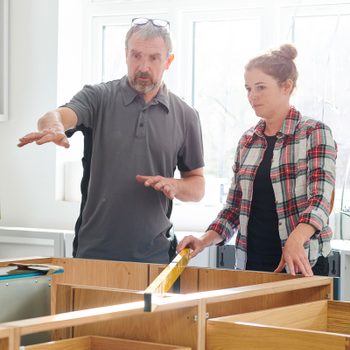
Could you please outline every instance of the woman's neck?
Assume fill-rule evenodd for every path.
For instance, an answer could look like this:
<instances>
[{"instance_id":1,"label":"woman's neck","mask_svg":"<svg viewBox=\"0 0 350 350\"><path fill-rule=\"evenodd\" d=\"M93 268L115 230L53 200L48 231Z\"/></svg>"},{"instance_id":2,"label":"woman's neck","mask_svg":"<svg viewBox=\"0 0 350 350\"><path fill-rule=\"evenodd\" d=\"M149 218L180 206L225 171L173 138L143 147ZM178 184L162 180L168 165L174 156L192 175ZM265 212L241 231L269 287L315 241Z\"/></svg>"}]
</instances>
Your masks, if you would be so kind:
<instances>
[{"instance_id":1,"label":"woman's neck","mask_svg":"<svg viewBox=\"0 0 350 350\"><path fill-rule=\"evenodd\" d=\"M280 131L281 128L287 116L290 109L290 108L289 104L288 106L278 113L276 113L275 117L272 118L264 119L266 124L265 130L264 132L266 136L271 136L276 135L278 131Z\"/></svg>"}]
</instances>

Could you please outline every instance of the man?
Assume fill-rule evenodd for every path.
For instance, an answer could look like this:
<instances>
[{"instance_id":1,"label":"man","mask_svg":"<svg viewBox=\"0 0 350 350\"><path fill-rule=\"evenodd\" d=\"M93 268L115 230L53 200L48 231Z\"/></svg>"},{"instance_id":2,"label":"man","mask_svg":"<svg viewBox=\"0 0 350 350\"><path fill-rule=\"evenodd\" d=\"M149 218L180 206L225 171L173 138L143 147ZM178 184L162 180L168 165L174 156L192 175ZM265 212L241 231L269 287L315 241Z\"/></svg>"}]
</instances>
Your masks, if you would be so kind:
<instances>
[{"instance_id":1,"label":"man","mask_svg":"<svg viewBox=\"0 0 350 350\"><path fill-rule=\"evenodd\" d=\"M176 246L175 242L171 243L168 236L172 225L169 219L172 201L175 197L183 201L198 201L204 196L203 157L203 150L200 124L198 114L183 101L168 90L162 81L164 71L168 69L173 59L172 48L168 22L163 20L136 18L126 36L126 60L128 72L122 79L83 88L64 106L47 113L38 121L38 131L20 138L19 147L35 141L39 145L49 142L65 147L69 147L66 131L82 130L89 141L85 143L81 214L77 222L74 255L79 258L88 258L161 263L167 263L171 257L170 246ZM181 179L173 179L174 171L176 167L180 170Z\"/></svg>"}]
</instances>

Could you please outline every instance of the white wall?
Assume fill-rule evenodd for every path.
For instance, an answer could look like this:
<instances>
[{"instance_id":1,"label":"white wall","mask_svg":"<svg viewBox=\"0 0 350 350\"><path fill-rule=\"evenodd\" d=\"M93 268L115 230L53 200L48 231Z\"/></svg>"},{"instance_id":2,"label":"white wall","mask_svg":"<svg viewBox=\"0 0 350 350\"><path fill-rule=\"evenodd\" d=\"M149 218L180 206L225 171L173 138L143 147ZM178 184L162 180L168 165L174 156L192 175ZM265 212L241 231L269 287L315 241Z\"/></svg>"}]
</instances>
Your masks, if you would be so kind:
<instances>
[{"instance_id":1,"label":"white wall","mask_svg":"<svg viewBox=\"0 0 350 350\"><path fill-rule=\"evenodd\" d=\"M16 226L49 228L72 229L78 214L78 203L55 201L55 164L56 152L54 144L40 147L32 145L19 149L16 145L19 137L36 129L36 120L46 111L57 106L57 61L58 27L58 0L10 0L9 33L9 120L5 122L0 122L0 194L1 226Z\"/></svg>"}]
</instances>

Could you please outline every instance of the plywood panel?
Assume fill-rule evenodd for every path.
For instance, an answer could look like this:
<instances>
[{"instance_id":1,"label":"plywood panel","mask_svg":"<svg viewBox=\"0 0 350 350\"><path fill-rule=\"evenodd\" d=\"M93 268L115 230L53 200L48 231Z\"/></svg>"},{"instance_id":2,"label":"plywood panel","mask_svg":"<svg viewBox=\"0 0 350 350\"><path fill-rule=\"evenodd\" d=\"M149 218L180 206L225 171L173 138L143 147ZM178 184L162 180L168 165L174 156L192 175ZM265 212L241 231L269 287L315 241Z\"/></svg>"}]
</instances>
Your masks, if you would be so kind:
<instances>
[{"instance_id":1,"label":"plywood panel","mask_svg":"<svg viewBox=\"0 0 350 350\"><path fill-rule=\"evenodd\" d=\"M57 298L55 299L59 301L55 307L55 313L61 313L80 310L102 306L114 305L133 302L134 301L139 301L143 300L143 294L137 291L131 291L120 289L101 287L80 286L64 284L57 284ZM72 337L72 331L71 327L66 329L58 329L53 332L53 339L57 340Z\"/></svg>"},{"instance_id":2,"label":"plywood panel","mask_svg":"<svg viewBox=\"0 0 350 350\"><path fill-rule=\"evenodd\" d=\"M267 349L333 349L339 349L350 350L350 302L342 302L328 301L324 300L310 303L300 304L250 313L246 313L213 319L208 320L207 327L207 341L208 349L248 349L252 348ZM231 346L229 341L234 342L234 347Z\"/></svg>"},{"instance_id":3,"label":"plywood panel","mask_svg":"<svg viewBox=\"0 0 350 350\"><path fill-rule=\"evenodd\" d=\"M223 317L216 319L224 322L246 322L274 326L292 328L323 331L327 331L327 316L328 302L325 300L308 303L298 304L280 308L274 308L261 311L246 313Z\"/></svg>"},{"instance_id":4,"label":"plywood panel","mask_svg":"<svg viewBox=\"0 0 350 350\"><path fill-rule=\"evenodd\" d=\"M74 336L93 335L124 338L166 344L176 344L190 347L196 350L197 342L197 324L195 317L197 314L197 307L181 308L164 312L146 313L113 321L90 324L74 328Z\"/></svg>"},{"instance_id":5,"label":"plywood panel","mask_svg":"<svg viewBox=\"0 0 350 350\"><path fill-rule=\"evenodd\" d=\"M216 303L211 303L207 305L207 309L210 318L223 316L268 309L271 308L291 305L300 303L309 302L320 300L325 300L329 297L330 289L330 285L320 286L309 288L305 288L298 290L292 290L285 292L273 294L273 290L271 294L246 298L242 297L241 299Z\"/></svg>"},{"instance_id":6,"label":"plywood panel","mask_svg":"<svg viewBox=\"0 0 350 350\"><path fill-rule=\"evenodd\" d=\"M199 282L198 291L204 291L227 288L237 287L277 281L280 281L292 279L299 278L288 274L281 274L264 272L246 271L231 270L219 269L199 269Z\"/></svg>"},{"instance_id":7,"label":"plywood panel","mask_svg":"<svg viewBox=\"0 0 350 350\"><path fill-rule=\"evenodd\" d=\"M25 350L91 350L91 341L90 337L86 336L88 337L75 338L67 340L57 341L52 342L27 346L26 345Z\"/></svg>"},{"instance_id":8,"label":"plywood panel","mask_svg":"<svg viewBox=\"0 0 350 350\"><path fill-rule=\"evenodd\" d=\"M126 290L105 290L101 288L83 288L75 287L73 290L74 304L73 311L102 306L113 305L143 300L143 294Z\"/></svg>"},{"instance_id":9,"label":"plywood panel","mask_svg":"<svg viewBox=\"0 0 350 350\"><path fill-rule=\"evenodd\" d=\"M9 330L6 328L0 327L0 350L8 350L8 344Z\"/></svg>"},{"instance_id":10,"label":"plywood panel","mask_svg":"<svg viewBox=\"0 0 350 350\"><path fill-rule=\"evenodd\" d=\"M137 341L122 339L116 339L104 337L96 337L94 335L91 339L91 344L92 350L135 350L192 350L187 347L183 347L175 345L169 345L146 342Z\"/></svg>"},{"instance_id":11,"label":"plywood panel","mask_svg":"<svg viewBox=\"0 0 350 350\"><path fill-rule=\"evenodd\" d=\"M180 293L193 293L201 291L207 291L226 288L231 288L270 282L288 280L297 278L301 278L298 276L292 276L288 274L281 274L250 271L242 271L226 269L198 268L194 267L186 267L180 278ZM166 265L150 264L150 283L162 272Z\"/></svg>"},{"instance_id":12,"label":"plywood panel","mask_svg":"<svg viewBox=\"0 0 350 350\"><path fill-rule=\"evenodd\" d=\"M65 272L53 277L53 283L65 283L107 287L131 289L136 290L144 290L148 284L148 274L149 264L126 262L121 262L101 260L66 258L52 258L53 264L58 265L63 267Z\"/></svg>"},{"instance_id":13,"label":"plywood panel","mask_svg":"<svg viewBox=\"0 0 350 350\"><path fill-rule=\"evenodd\" d=\"M163 343L163 339L166 344L174 344L173 339L177 340L176 334L169 333L169 328L175 325L174 319L181 325L187 328L187 331L179 331L175 328L174 332L178 332L178 336L193 343L195 340L196 328L196 323L190 322L195 328L188 328L186 323L188 320L185 315L180 312L175 312L176 316L166 313L162 313L162 316L151 314L145 314L130 318L122 318L120 322L116 321L93 324L74 328L72 334L76 336L95 334L106 336L120 337L141 340ZM102 306L113 305L143 300L143 295L136 291L118 290L109 290L99 287L84 287L74 287L72 292L74 302L73 311ZM66 338L68 334L63 330L57 330L54 335L56 340ZM181 321L180 317L185 317L185 322ZM135 331L138 327L143 331ZM166 324L166 332L163 330ZM154 330L159 328L160 332Z\"/></svg>"},{"instance_id":14,"label":"plywood panel","mask_svg":"<svg viewBox=\"0 0 350 350\"><path fill-rule=\"evenodd\" d=\"M25 350L190 350L190 348L173 345L168 345L152 343L141 342L124 339L111 338L105 337L86 336L84 337L74 338L66 340L59 341L28 346L26 346Z\"/></svg>"},{"instance_id":15,"label":"plywood panel","mask_svg":"<svg viewBox=\"0 0 350 350\"><path fill-rule=\"evenodd\" d=\"M8 350L8 339L0 339L0 350Z\"/></svg>"},{"instance_id":16,"label":"plywood panel","mask_svg":"<svg viewBox=\"0 0 350 350\"><path fill-rule=\"evenodd\" d=\"M63 313L68 312L73 310L73 287L69 285L56 285L55 291L57 294L53 299L53 294L51 294L51 314ZM58 329L52 332L52 339L63 339L68 338L72 336L72 328L64 328ZM55 303L52 303L54 299Z\"/></svg>"},{"instance_id":17,"label":"plywood panel","mask_svg":"<svg viewBox=\"0 0 350 350\"><path fill-rule=\"evenodd\" d=\"M350 302L342 302L330 301L328 304L328 331L331 332L350 334ZM350 344L349 347L350 349Z\"/></svg>"},{"instance_id":18,"label":"plywood panel","mask_svg":"<svg viewBox=\"0 0 350 350\"><path fill-rule=\"evenodd\" d=\"M207 327L207 350L245 350L249 349L270 350L330 350L348 350L349 342L349 338L344 336L325 333L326 332L316 332L301 330L294 330L283 328L271 328L261 325L238 323L217 322L209 320Z\"/></svg>"}]
</instances>

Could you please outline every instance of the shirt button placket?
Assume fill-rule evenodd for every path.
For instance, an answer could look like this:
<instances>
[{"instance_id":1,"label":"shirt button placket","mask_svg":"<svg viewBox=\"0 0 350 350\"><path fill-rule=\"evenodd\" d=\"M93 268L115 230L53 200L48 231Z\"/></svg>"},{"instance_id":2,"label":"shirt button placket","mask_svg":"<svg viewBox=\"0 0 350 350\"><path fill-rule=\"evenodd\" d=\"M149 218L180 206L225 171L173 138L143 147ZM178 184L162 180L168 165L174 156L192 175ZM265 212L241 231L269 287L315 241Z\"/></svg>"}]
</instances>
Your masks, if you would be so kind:
<instances>
[{"instance_id":1,"label":"shirt button placket","mask_svg":"<svg viewBox=\"0 0 350 350\"><path fill-rule=\"evenodd\" d=\"M144 113L145 112L141 111L138 118L136 129L136 136L139 137L144 137L145 135L145 122Z\"/></svg>"}]
</instances>

